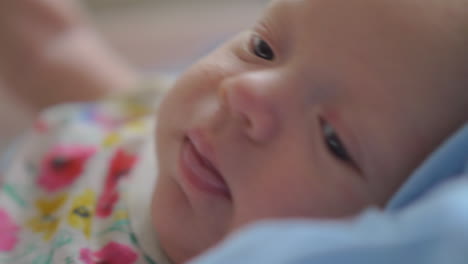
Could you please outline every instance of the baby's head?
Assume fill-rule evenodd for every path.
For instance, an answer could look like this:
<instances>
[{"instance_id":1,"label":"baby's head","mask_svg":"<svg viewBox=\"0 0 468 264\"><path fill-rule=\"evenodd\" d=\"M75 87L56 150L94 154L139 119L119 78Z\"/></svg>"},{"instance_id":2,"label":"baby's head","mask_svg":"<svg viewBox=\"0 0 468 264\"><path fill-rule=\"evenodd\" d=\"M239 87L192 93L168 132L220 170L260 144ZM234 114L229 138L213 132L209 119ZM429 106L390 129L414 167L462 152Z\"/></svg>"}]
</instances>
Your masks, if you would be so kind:
<instances>
[{"instance_id":1,"label":"baby's head","mask_svg":"<svg viewBox=\"0 0 468 264\"><path fill-rule=\"evenodd\" d=\"M157 135L157 148L160 170L153 202L153 220L165 252L177 263L187 260L217 243L236 228L260 219L301 217L314 218L338 218L351 216L368 206L384 206L416 166L446 137L467 120L468 79L468 28L463 20L468 17L468 2L455 0L382 0L280 0L272 3L256 26L242 33L196 64L180 78L161 106Z\"/></svg>"}]
</instances>

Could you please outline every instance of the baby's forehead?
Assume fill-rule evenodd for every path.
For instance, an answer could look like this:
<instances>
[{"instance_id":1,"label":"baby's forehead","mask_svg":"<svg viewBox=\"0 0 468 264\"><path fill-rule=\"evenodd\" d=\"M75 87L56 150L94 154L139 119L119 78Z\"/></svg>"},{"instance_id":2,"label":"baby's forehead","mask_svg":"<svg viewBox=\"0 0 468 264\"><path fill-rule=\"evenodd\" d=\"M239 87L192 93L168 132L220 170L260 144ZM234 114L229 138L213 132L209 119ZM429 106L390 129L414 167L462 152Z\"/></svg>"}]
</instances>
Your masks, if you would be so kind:
<instances>
[{"instance_id":1,"label":"baby's forehead","mask_svg":"<svg viewBox=\"0 0 468 264\"><path fill-rule=\"evenodd\" d=\"M269 3L266 14L272 15L280 17L286 15L291 18L298 14L302 14L307 13L311 15L316 14L340 14L345 16L332 16L326 17L330 20L341 20L350 19L354 17L359 17L364 14L369 14L365 17L379 20L384 18L393 17L396 19L407 19L411 17L413 23L420 22L426 19L433 20L449 21L456 17L464 18L468 13L468 1L464 0L382 0L345 0L274 0ZM318 16L307 16L312 19Z\"/></svg>"},{"instance_id":2,"label":"baby's forehead","mask_svg":"<svg viewBox=\"0 0 468 264\"><path fill-rule=\"evenodd\" d=\"M468 51L466 47L468 43L468 0L274 0L270 4L261 20L271 29L275 45L282 46L284 42L294 42L286 53L298 53L297 57L310 58L309 64L303 63L304 67L311 68L317 64L320 57L324 63L347 60L354 62L359 60L374 73L388 77L379 80L392 80L397 78L435 83L436 76L450 76L450 79L459 80L458 72L468 67ZM340 69L333 68L334 73Z\"/></svg>"},{"instance_id":3,"label":"baby's forehead","mask_svg":"<svg viewBox=\"0 0 468 264\"><path fill-rule=\"evenodd\" d=\"M468 38L468 1L463 0L347 0L275 0L270 2L260 21L270 24L274 31L292 32L317 38L316 32L326 32L330 36L335 37L341 34L347 34L351 37L369 38L376 37L383 39L389 39L393 41L404 41L423 46L426 41L443 40L436 45L447 47L455 41L465 43ZM338 43L345 46L347 43Z\"/></svg>"},{"instance_id":4,"label":"baby's forehead","mask_svg":"<svg viewBox=\"0 0 468 264\"><path fill-rule=\"evenodd\" d=\"M354 26L363 26L361 24L368 26L375 26L386 23L385 27L389 27L398 23L387 23L393 20L406 20L410 17L415 15L415 13L410 13L404 6L404 4L397 4L396 2L401 0L390 1L382 0L380 1L370 0L273 0L269 5L260 20L272 24L279 24L279 27L288 28L288 30L294 30L299 28L306 29L300 34L311 34L314 30L307 30L319 26L325 29L329 28L335 30L339 27L341 29L351 28Z\"/></svg>"}]
</instances>

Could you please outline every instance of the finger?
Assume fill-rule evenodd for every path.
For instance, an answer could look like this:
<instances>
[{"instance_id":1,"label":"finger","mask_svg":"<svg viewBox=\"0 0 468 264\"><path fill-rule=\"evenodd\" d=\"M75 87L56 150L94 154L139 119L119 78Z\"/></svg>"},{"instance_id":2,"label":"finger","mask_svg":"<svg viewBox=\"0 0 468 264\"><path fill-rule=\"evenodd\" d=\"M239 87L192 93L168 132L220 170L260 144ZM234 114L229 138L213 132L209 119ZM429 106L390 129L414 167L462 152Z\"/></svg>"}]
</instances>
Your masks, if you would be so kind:
<instances>
[{"instance_id":1,"label":"finger","mask_svg":"<svg viewBox=\"0 0 468 264\"><path fill-rule=\"evenodd\" d=\"M80 23L81 19L80 11L75 1L69 0L17 0L13 1L0 1L1 2L14 2L7 6L9 11L7 12L4 11L6 16L13 16L19 20L29 21L31 23L31 27L40 27L47 28L51 31L62 31L69 27Z\"/></svg>"},{"instance_id":2,"label":"finger","mask_svg":"<svg viewBox=\"0 0 468 264\"><path fill-rule=\"evenodd\" d=\"M30 6L36 8L36 13L38 18L43 20L43 22L52 25L62 26L66 26L73 25L81 21L81 11L76 1L70 0L21 0L26 4L30 4Z\"/></svg>"}]
</instances>

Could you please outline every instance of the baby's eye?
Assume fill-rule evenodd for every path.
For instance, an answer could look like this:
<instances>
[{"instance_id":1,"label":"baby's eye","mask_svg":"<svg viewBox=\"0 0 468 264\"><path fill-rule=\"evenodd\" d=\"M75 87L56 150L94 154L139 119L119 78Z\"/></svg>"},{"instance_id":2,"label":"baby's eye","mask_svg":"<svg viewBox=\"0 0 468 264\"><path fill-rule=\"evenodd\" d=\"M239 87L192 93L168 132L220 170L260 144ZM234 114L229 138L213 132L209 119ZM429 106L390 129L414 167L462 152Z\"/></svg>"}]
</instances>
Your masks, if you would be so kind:
<instances>
[{"instance_id":1,"label":"baby's eye","mask_svg":"<svg viewBox=\"0 0 468 264\"><path fill-rule=\"evenodd\" d=\"M321 120L321 124L322 130L324 137L325 143L328 149L333 156L338 159L344 162L354 163L353 162L353 161L345 147L336 133L333 127L325 121Z\"/></svg>"},{"instance_id":2,"label":"baby's eye","mask_svg":"<svg viewBox=\"0 0 468 264\"><path fill-rule=\"evenodd\" d=\"M257 56L261 58L269 61L273 61L275 59L275 55L272 49L267 42L257 35L253 35L251 41L251 48L253 53Z\"/></svg>"}]
</instances>

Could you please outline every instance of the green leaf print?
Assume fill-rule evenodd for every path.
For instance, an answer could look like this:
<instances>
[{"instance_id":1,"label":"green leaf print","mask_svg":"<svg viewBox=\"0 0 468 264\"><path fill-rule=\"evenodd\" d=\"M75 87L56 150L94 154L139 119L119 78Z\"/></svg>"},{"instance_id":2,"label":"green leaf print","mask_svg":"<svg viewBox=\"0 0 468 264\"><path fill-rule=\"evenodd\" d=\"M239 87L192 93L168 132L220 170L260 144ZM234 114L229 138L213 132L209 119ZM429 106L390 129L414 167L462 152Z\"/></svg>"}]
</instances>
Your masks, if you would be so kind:
<instances>
[{"instance_id":1,"label":"green leaf print","mask_svg":"<svg viewBox=\"0 0 468 264\"><path fill-rule=\"evenodd\" d=\"M117 231L124 232L128 232L129 221L127 219L123 219L115 222L108 228L98 233L99 236L102 236L110 232Z\"/></svg>"},{"instance_id":2,"label":"green leaf print","mask_svg":"<svg viewBox=\"0 0 468 264\"><path fill-rule=\"evenodd\" d=\"M72 242L72 238L71 234L66 231L63 231L58 233L52 242L51 249L49 252L36 258L33 262L33 264L52 264L52 260L56 250Z\"/></svg>"},{"instance_id":3,"label":"green leaf print","mask_svg":"<svg viewBox=\"0 0 468 264\"><path fill-rule=\"evenodd\" d=\"M26 207L26 201L22 198L21 197L15 187L14 187L10 184L5 183L3 187L3 192L21 207Z\"/></svg>"}]
</instances>

